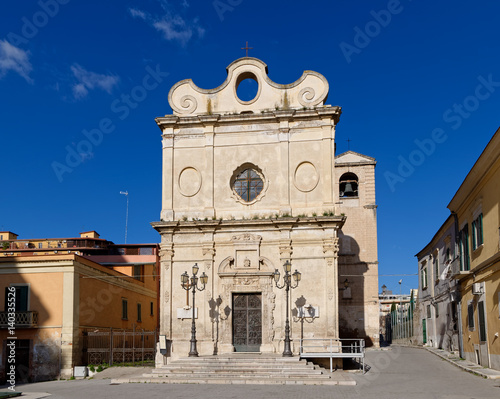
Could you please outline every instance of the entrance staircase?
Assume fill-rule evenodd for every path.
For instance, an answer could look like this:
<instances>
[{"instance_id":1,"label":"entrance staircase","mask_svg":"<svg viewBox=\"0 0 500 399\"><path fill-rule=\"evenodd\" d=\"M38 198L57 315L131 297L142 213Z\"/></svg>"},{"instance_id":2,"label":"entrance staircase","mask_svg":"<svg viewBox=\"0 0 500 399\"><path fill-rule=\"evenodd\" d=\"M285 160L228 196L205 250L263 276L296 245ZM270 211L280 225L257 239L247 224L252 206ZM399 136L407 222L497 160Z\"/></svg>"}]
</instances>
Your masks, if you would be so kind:
<instances>
[{"instance_id":1,"label":"entrance staircase","mask_svg":"<svg viewBox=\"0 0 500 399\"><path fill-rule=\"evenodd\" d=\"M153 369L151 373L145 374L141 377L122 379L114 379L111 383L158 383L221 384L258 384L337 385L356 385L355 380L349 375L341 371L330 372L318 366L297 357L288 358L273 354L247 353L235 353L223 355L180 358L160 368Z\"/></svg>"}]
</instances>

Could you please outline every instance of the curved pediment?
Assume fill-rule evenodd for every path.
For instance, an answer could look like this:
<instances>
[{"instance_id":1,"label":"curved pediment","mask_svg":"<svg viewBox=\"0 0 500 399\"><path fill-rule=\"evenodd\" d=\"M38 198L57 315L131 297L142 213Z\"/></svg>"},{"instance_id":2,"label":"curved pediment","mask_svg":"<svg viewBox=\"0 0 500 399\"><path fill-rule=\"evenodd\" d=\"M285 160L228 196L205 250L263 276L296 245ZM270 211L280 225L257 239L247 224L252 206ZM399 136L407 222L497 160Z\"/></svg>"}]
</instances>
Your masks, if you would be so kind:
<instances>
[{"instance_id":1,"label":"curved pediment","mask_svg":"<svg viewBox=\"0 0 500 399\"><path fill-rule=\"evenodd\" d=\"M227 275L231 276L240 275L248 275L246 276L255 275L270 275L274 273L275 268L272 262L268 258L264 257L259 257L259 264L258 268L243 268L235 266L235 257L229 256L223 260L220 264L218 268L218 273L220 276Z\"/></svg>"},{"instance_id":2,"label":"curved pediment","mask_svg":"<svg viewBox=\"0 0 500 399\"><path fill-rule=\"evenodd\" d=\"M267 65L257 58L245 57L235 61L227 67L227 78L221 85L213 89L203 89L194 84L191 79L182 80L172 87L167 98L176 116L188 116L206 114L222 114L248 112L258 113L263 110L288 109L297 109L313 107L323 105L328 95L329 87L328 82L324 76L314 71L304 71L301 77L293 83L287 84L279 84L272 81L267 74ZM237 94L238 85L245 79L251 79L257 82L258 88L255 98L249 101L242 101Z\"/></svg>"}]
</instances>

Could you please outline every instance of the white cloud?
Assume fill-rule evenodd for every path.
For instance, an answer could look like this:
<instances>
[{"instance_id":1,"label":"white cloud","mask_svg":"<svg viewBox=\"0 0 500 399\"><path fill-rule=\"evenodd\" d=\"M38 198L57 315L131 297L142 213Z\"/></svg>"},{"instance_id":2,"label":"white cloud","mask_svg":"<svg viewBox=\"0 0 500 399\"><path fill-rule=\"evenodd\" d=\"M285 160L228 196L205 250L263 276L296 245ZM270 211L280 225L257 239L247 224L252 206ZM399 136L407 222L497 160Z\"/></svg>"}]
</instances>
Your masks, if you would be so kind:
<instances>
[{"instance_id":1,"label":"white cloud","mask_svg":"<svg viewBox=\"0 0 500 399\"><path fill-rule=\"evenodd\" d=\"M180 16L176 16L172 18L165 17L161 20L153 23L153 27L158 31L161 32L166 40L172 40L179 41L183 45L187 43L191 38L193 34L192 29L186 25L186 23Z\"/></svg>"},{"instance_id":2,"label":"white cloud","mask_svg":"<svg viewBox=\"0 0 500 399\"><path fill-rule=\"evenodd\" d=\"M130 14L134 17L138 17L144 20L146 20L147 16L146 13L140 10L133 8L129 8L129 10Z\"/></svg>"},{"instance_id":3,"label":"white cloud","mask_svg":"<svg viewBox=\"0 0 500 399\"><path fill-rule=\"evenodd\" d=\"M204 36L205 30L200 24L198 18L196 18L190 22L183 18L180 14L173 12L170 3L161 0L161 5L164 11L164 15L160 17L151 15L151 14L135 8L129 8L129 12L132 17L141 19L145 21L151 26L161 33L164 38L169 41L175 41L184 46L195 34L200 38ZM186 0L181 4L184 9L188 9L189 5Z\"/></svg>"},{"instance_id":4,"label":"white cloud","mask_svg":"<svg viewBox=\"0 0 500 399\"><path fill-rule=\"evenodd\" d=\"M29 55L30 53L12 45L7 40L0 40L0 79L4 76L11 70L17 73L29 83L33 83L33 81L29 75L32 70L32 66L29 60Z\"/></svg>"},{"instance_id":5,"label":"white cloud","mask_svg":"<svg viewBox=\"0 0 500 399\"><path fill-rule=\"evenodd\" d=\"M88 71L78 64L71 65L71 70L78 83L73 85L73 94L76 99L80 99L86 97L89 91L97 88L105 91L110 94L111 94L113 87L117 85L119 81L119 77L115 75L111 75L99 74L94 72Z\"/></svg>"}]
</instances>

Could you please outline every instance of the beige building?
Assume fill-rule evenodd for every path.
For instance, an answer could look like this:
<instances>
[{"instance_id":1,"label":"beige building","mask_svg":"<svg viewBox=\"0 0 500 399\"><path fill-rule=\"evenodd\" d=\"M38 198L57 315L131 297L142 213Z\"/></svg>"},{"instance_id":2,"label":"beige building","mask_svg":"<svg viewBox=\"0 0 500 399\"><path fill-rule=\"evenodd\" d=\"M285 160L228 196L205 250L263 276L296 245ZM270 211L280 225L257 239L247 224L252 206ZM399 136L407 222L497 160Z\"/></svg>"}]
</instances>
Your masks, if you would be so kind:
<instances>
[{"instance_id":1,"label":"beige building","mask_svg":"<svg viewBox=\"0 0 500 399\"><path fill-rule=\"evenodd\" d=\"M351 151L335 157L335 134L342 108L325 104L329 89L328 81L319 73L307 71L294 83L284 85L275 83L267 77L267 65L255 58L241 58L227 67L228 78L218 87L210 90L200 89L189 79L173 85L168 98L174 114L156 118L163 140L163 176L161 221L152 224L161 235L160 333L171 343L172 358L188 355L191 330L192 299L181 286L181 274L196 263L208 277L208 285L195 297L198 349L200 355L238 351L255 351L277 353L283 351L284 328L286 313L285 290L277 288L273 279L276 268L281 272L280 285L283 281L283 266L288 260L303 276L296 289L291 290L290 307L292 351L298 353L300 338L327 338L350 337L366 338L368 345L378 345L378 272L374 159ZM239 84L249 79L257 84L256 96L248 101L240 98ZM300 327L300 315L304 314L304 307L309 310L310 322Z\"/></svg>"},{"instance_id":2,"label":"beige building","mask_svg":"<svg viewBox=\"0 0 500 399\"><path fill-rule=\"evenodd\" d=\"M87 331L107 331L111 328L122 330L156 330L158 318L158 269L157 244L128 244L121 246L99 238L96 232L81 233L81 237L55 239L51 238L18 240L17 235L9 232L0 232L0 238L5 244L0 251L0 290L6 294L0 297L0 383L6 381L9 368L8 357L11 352L8 345L15 345L15 383L50 380L59 377L67 378L72 376L74 366L81 366L91 362L109 362L111 358L103 356L108 352L102 351L103 359L96 357L89 359L90 349L84 347L84 336ZM114 361L119 362L120 358L116 352ZM103 340L110 334L104 334Z\"/></svg>"},{"instance_id":3,"label":"beige building","mask_svg":"<svg viewBox=\"0 0 500 399\"><path fill-rule=\"evenodd\" d=\"M458 350L461 357L485 367L500 369L500 169L500 128L492 138L466 177L448 205L451 213L430 242L416 255L419 262L419 289L421 318L418 322L416 340L424 344L449 350Z\"/></svg>"},{"instance_id":4,"label":"beige building","mask_svg":"<svg viewBox=\"0 0 500 399\"><path fill-rule=\"evenodd\" d=\"M485 367L500 369L500 201L500 129L498 129L447 206L454 217L458 233L458 259L452 264L451 278L458 280L461 296L460 319L462 350L462 356Z\"/></svg>"}]
</instances>

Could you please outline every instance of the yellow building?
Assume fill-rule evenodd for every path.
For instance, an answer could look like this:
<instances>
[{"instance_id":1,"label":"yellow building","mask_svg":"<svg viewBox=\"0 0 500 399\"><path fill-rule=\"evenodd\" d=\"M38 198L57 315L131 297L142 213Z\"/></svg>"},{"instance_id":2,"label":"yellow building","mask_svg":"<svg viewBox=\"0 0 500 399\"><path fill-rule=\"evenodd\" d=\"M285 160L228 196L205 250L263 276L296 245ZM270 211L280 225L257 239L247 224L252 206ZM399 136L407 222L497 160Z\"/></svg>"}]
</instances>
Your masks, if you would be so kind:
<instances>
[{"instance_id":1,"label":"yellow building","mask_svg":"<svg viewBox=\"0 0 500 399\"><path fill-rule=\"evenodd\" d=\"M100 238L100 235L95 231L88 231L80 233L80 237L66 238L50 238L28 239L18 239L18 235L9 231L0 231L0 256L13 256L42 255L75 253L81 255L108 254L107 248L114 243Z\"/></svg>"},{"instance_id":2,"label":"yellow building","mask_svg":"<svg viewBox=\"0 0 500 399\"><path fill-rule=\"evenodd\" d=\"M81 239L94 239L93 248L85 248L83 242L77 243L76 249L55 249L49 247L51 255L33 254L33 249L27 251L13 247L18 245L24 247L24 242L11 233L8 239L10 248L2 251L10 253L0 257L0 289L6 293L0 299L0 362L0 380L5 380L7 359L10 352L7 344L15 337L16 381L39 381L72 375L74 366L86 364L87 360L83 349L83 337L86 332L102 329L145 330L156 330L158 317L157 295L159 283L157 275L158 265L157 244L126 245L120 246L99 238L91 231L88 236ZM96 247L96 243L105 242L107 254L81 256L75 253L89 253ZM10 304L15 297L15 322L9 325L8 303ZM28 240L35 245L41 243L46 244L57 240ZM0 232L5 241L7 232ZM66 246L73 239L65 239Z\"/></svg>"},{"instance_id":3,"label":"yellow building","mask_svg":"<svg viewBox=\"0 0 500 399\"><path fill-rule=\"evenodd\" d=\"M468 174L448 206L455 220L457 235L458 258L452 264L451 276L459 281L461 298L460 303L462 356L485 367L500 369L500 209L500 128L495 134Z\"/></svg>"}]
</instances>

